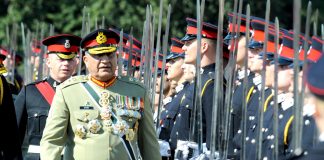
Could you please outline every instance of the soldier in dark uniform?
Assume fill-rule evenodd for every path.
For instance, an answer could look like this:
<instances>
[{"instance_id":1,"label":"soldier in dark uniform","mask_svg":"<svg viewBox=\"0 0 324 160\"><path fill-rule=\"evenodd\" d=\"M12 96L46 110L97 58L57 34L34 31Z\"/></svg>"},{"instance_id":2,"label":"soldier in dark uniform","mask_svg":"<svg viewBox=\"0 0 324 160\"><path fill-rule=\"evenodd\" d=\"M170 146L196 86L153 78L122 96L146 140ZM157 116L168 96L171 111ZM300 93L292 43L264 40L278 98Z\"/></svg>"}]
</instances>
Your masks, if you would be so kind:
<instances>
[{"instance_id":1,"label":"soldier in dark uniform","mask_svg":"<svg viewBox=\"0 0 324 160\"><path fill-rule=\"evenodd\" d=\"M18 159L16 160L22 159L21 149L20 146L19 135L16 118L15 109L13 102L12 95L5 77L2 74L6 72L6 70L3 64L3 60L7 57L2 54L0 54L0 119L1 125L3 129L0 133L0 159L3 160L9 160Z\"/></svg>"},{"instance_id":2,"label":"soldier in dark uniform","mask_svg":"<svg viewBox=\"0 0 324 160\"><path fill-rule=\"evenodd\" d=\"M246 87L248 92L246 96L246 102L248 102L252 93L253 87L253 83L252 79L254 78L254 73L249 70L249 65L251 65L251 59L254 55L250 52L246 52L246 41L245 37L251 35L245 35L246 29L246 16L241 14L241 23L239 29L237 24L233 24L232 21L235 14L229 12L228 17L229 24L228 27L228 33L224 40L224 44L225 42L228 46L229 51L234 49L234 42L236 38L237 44L236 69L237 74L236 79L236 84L233 95L233 103L231 111L231 117L232 115L231 123L228 151L229 151L228 155L231 157L233 154L234 145L232 140L233 140L235 134L239 129L241 121L242 112L243 104L243 88ZM248 83L244 84L243 80L245 75L244 61L246 57L249 59L248 62L247 75ZM239 33L233 36L232 34L236 32L237 28ZM235 16L238 18L238 15Z\"/></svg>"},{"instance_id":3,"label":"soldier in dark uniform","mask_svg":"<svg viewBox=\"0 0 324 160\"><path fill-rule=\"evenodd\" d=\"M215 54L216 48L217 28L216 26L208 23L203 23L202 27L201 54L201 82L202 94L201 92L202 100L202 120L203 132L202 130L203 138L203 143L206 143L206 149L210 149L211 127L212 113L213 105L212 105L214 82L213 77L215 70L215 60L216 56ZM192 64L196 64L197 38L197 22L195 19L187 18L187 32L185 36L181 40L185 43L182 48L185 53L185 63ZM182 130L182 127L190 122L190 118L192 114L192 105L190 106L180 107L179 113L176 119L176 123L171 132L171 139L175 139L183 141L189 141L189 135L188 130ZM189 86L190 87L185 94L185 99L192 99L194 96L193 88L194 90L194 83ZM188 114L184 115L180 114L185 111L191 109ZM224 61L224 66L227 65L227 61ZM189 125L195 125L194 123ZM178 147L180 147L178 142Z\"/></svg>"},{"instance_id":4,"label":"soldier in dark uniform","mask_svg":"<svg viewBox=\"0 0 324 160\"><path fill-rule=\"evenodd\" d=\"M243 121L242 119L240 128L235 135L233 140L234 146L234 153L239 156L239 151L241 148L242 138L249 142L253 142L247 144L245 152L250 156L254 155L256 150L254 146L249 146L249 144L254 145L256 144L257 134L258 127L257 129L258 116L259 112L264 111L264 106L268 106L273 97L272 92L271 85L273 81L273 72L274 66L269 63L274 58L268 54L274 52L274 46L271 44L274 44L273 38L274 36L274 32L271 32L271 35L269 32L269 39L268 44L267 53L261 52L260 56L254 56L251 60L253 65L250 66L251 71L255 73L254 77L252 79L253 84L251 88L249 88L248 94L249 100L247 104L247 120ZM260 50L257 48L262 48L265 37L264 36L265 21L256 17L250 22L254 32L254 36L252 41L249 45L249 48L253 50ZM265 104L259 105L261 94L261 86L262 78L261 79L262 64L263 62L262 57L264 53L266 57L266 63L267 63L266 67L265 92ZM242 137L243 127L242 123L246 123L246 137Z\"/></svg>"},{"instance_id":5,"label":"soldier in dark uniform","mask_svg":"<svg viewBox=\"0 0 324 160\"><path fill-rule=\"evenodd\" d=\"M45 125L48 114L55 92L55 88L61 83L67 79L72 76L75 71L77 66L77 62L76 57L78 51L81 38L77 36L66 34L61 34L46 38L42 41L43 45L46 45L48 50L48 57L46 63L50 70L49 74L50 76L40 81L34 82L26 85L19 94L15 102L18 126L20 131L21 136L21 140L28 139L26 140L28 148L26 159L40 159L39 157L40 149L39 145Z\"/></svg>"},{"instance_id":6,"label":"soldier in dark uniform","mask_svg":"<svg viewBox=\"0 0 324 160\"><path fill-rule=\"evenodd\" d=\"M185 81L184 76L182 68L181 68L184 63L184 54L181 48L182 48L183 44L179 39L175 38L171 38L171 42L172 42L170 49L170 53L167 57L167 62L166 67L168 68L168 72L167 79L171 81L176 84L175 91L176 92L173 96L168 99L170 99L169 103L165 104L163 108L165 108L164 109L161 114L161 128L159 136L159 138L162 142L159 143L165 143L170 144L171 154L171 159L174 159L174 152L176 148L176 139L170 139L170 134L174 124L175 119L179 112L179 110L180 102L184 93L184 90L188 85L190 83Z\"/></svg>"},{"instance_id":7,"label":"soldier in dark uniform","mask_svg":"<svg viewBox=\"0 0 324 160\"><path fill-rule=\"evenodd\" d=\"M315 146L308 152L308 156L305 157L305 159L315 160L320 159L324 159L324 124L324 91L323 93L324 87L324 74L322 74L322 72L324 65L324 57L322 56L321 57L316 63L310 65L310 67L306 75L307 86L310 92L313 96L312 97L315 107L315 112L313 116L316 122L317 127L320 135L318 139L318 144ZM323 41L324 40L319 37L313 37L312 44L311 52L317 53L317 57L319 55L323 55L323 51L322 49L323 45Z\"/></svg>"}]
</instances>

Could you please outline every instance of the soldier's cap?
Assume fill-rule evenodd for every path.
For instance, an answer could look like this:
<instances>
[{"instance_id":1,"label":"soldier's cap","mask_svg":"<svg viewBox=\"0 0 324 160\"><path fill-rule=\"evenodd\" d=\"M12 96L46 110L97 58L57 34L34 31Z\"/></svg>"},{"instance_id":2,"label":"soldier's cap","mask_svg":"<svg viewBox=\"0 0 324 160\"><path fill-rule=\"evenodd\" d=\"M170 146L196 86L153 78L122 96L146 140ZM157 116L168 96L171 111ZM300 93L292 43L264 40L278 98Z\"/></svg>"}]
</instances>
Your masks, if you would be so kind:
<instances>
[{"instance_id":1,"label":"soldier's cap","mask_svg":"<svg viewBox=\"0 0 324 160\"><path fill-rule=\"evenodd\" d=\"M322 46L323 48L323 43L324 41L320 38L322 37L317 36L313 36L312 39L312 43L310 48L307 54L307 59L312 62L317 62L319 58L323 55Z\"/></svg>"},{"instance_id":2,"label":"soldier's cap","mask_svg":"<svg viewBox=\"0 0 324 160\"><path fill-rule=\"evenodd\" d=\"M170 51L166 58L167 61L172 59L179 58L184 58L184 51L182 49L182 45L183 47L184 43L180 41L180 39L173 37L175 38L171 38L171 42Z\"/></svg>"},{"instance_id":3,"label":"soldier's cap","mask_svg":"<svg viewBox=\"0 0 324 160\"><path fill-rule=\"evenodd\" d=\"M69 34L59 34L57 35L56 35L45 38L42 42L43 45L47 46L47 53L50 54L55 54L62 59L71 59L75 57L76 56L79 49L79 45L81 40L81 38L77 36Z\"/></svg>"},{"instance_id":4,"label":"soldier's cap","mask_svg":"<svg viewBox=\"0 0 324 160\"><path fill-rule=\"evenodd\" d=\"M9 53L5 48L1 47L0 48L0 60L3 61L4 61Z\"/></svg>"},{"instance_id":5,"label":"soldier's cap","mask_svg":"<svg viewBox=\"0 0 324 160\"><path fill-rule=\"evenodd\" d=\"M123 46L127 48L131 47L130 46L130 35L124 32L123 33ZM132 35L133 39L132 37L133 41L133 49L136 48L134 49L138 49L140 50L142 46L142 43L137 39L133 36ZM116 33L117 34L119 35L117 36L121 36L120 34L120 30L118 30L120 29L110 28L108 29Z\"/></svg>"},{"instance_id":6,"label":"soldier's cap","mask_svg":"<svg viewBox=\"0 0 324 160\"><path fill-rule=\"evenodd\" d=\"M324 75L322 69L323 71L324 65L324 56L321 56L316 63L311 64L309 67L307 72L306 73L306 83L311 93L322 100L324 100Z\"/></svg>"},{"instance_id":7,"label":"soldier's cap","mask_svg":"<svg viewBox=\"0 0 324 160\"><path fill-rule=\"evenodd\" d=\"M197 24L197 20L192 18L186 18L187 26L186 31L186 35L180 40L183 41L187 41L192 40L197 38L197 30L198 32ZM217 26L214 25L209 23L203 22L202 23L202 29L201 34L202 38L206 38L216 40L217 38L217 30L218 30Z\"/></svg>"},{"instance_id":8,"label":"soldier's cap","mask_svg":"<svg viewBox=\"0 0 324 160\"><path fill-rule=\"evenodd\" d=\"M119 36L116 32L106 29L98 29L94 31L93 31L81 40L81 48L88 52L90 54L95 54L114 53L117 49L117 45L119 41Z\"/></svg>"},{"instance_id":9,"label":"soldier's cap","mask_svg":"<svg viewBox=\"0 0 324 160\"><path fill-rule=\"evenodd\" d=\"M237 13L230 12L229 14L228 12L228 23L229 21L228 28L228 33L224 39L224 41L225 43L231 39L234 38L242 36L245 36L246 30L246 19L247 19L246 15ZM241 20L240 27L239 27L238 23L237 25L239 16L240 16L240 22ZM233 23L234 16L235 18L236 16L237 23ZM240 35L234 35L231 33L236 33L236 31L240 32L238 34ZM252 29L250 25L249 31L250 30Z\"/></svg>"},{"instance_id":10,"label":"soldier's cap","mask_svg":"<svg viewBox=\"0 0 324 160\"><path fill-rule=\"evenodd\" d=\"M264 33L266 22L264 19L257 17L253 17L251 20L252 35L252 39L249 44L249 48L253 49L262 48L263 46L264 40L265 38ZM269 28L272 28L274 31L274 24L271 22L269 22Z\"/></svg>"}]
</instances>

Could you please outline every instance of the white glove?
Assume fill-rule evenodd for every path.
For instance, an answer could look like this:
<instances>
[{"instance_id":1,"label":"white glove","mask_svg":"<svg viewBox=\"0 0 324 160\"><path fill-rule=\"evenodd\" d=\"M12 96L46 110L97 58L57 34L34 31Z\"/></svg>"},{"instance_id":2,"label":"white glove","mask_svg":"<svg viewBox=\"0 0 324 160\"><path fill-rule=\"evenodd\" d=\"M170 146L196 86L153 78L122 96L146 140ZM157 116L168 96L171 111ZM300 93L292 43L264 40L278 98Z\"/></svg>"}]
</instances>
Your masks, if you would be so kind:
<instances>
[{"instance_id":1,"label":"white glove","mask_svg":"<svg viewBox=\"0 0 324 160\"><path fill-rule=\"evenodd\" d=\"M160 152L161 156L165 157L169 157L171 156L171 152L169 143L167 141L163 140L158 140L158 141L160 148Z\"/></svg>"}]
</instances>

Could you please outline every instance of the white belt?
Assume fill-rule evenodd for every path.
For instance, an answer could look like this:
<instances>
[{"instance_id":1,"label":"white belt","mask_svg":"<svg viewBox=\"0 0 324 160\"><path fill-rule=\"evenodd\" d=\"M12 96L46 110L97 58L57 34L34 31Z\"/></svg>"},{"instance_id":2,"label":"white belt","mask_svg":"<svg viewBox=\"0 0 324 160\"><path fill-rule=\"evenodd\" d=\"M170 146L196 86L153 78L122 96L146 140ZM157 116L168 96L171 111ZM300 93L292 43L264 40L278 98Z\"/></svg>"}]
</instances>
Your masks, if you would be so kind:
<instances>
[{"instance_id":1,"label":"white belt","mask_svg":"<svg viewBox=\"0 0 324 160\"><path fill-rule=\"evenodd\" d=\"M29 145L27 153L36 153L40 154L41 149L40 146L36 145ZM65 147L64 147L61 153L61 155L63 155L65 150Z\"/></svg>"},{"instance_id":2,"label":"white belt","mask_svg":"<svg viewBox=\"0 0 324 160\"><path fill-rule=\"evenodd\" d=\"M28 150L27 152L30 153L40 153L40 149L41 151L40 146L36 145L29 145Z\"/></svg>"}]
</instances>

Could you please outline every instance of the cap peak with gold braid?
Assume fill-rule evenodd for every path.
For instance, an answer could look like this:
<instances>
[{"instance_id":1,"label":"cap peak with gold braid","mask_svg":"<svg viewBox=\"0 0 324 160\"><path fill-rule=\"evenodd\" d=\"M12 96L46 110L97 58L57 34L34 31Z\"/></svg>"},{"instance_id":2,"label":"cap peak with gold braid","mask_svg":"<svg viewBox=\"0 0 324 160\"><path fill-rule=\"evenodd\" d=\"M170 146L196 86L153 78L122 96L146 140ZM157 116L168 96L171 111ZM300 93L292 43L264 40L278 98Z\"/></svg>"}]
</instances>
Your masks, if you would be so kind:
<instances>
[{"instance_id":1,"label":"cap peak with gold braid","mask_svg":"<svg viewBox=\"0 0 324 160\"><path fill-rule=\"evenodd\" d=\"M47 46L47 53L50 54L56 54L59 58L64 59L71 59L75 57L79 49L79 45L81 40L81 37L69 34L60 34L52 36L51 36L44 39L42 42L43 45Z\"/></svg>"},{"instance_id":2,"label":"cap peak with gold braid","mask_svg":"<svg viewBox=\"0 0 324 160\"><path fill-rule=\"evenodd\" d=\"M85 37L81 40L81 48L82 48L90 53L88 54L98 54L111 53L116 51L119 38L118 34L110 30L104 29L98 29L90 33Z\"/></svg>"}]
</instances>

